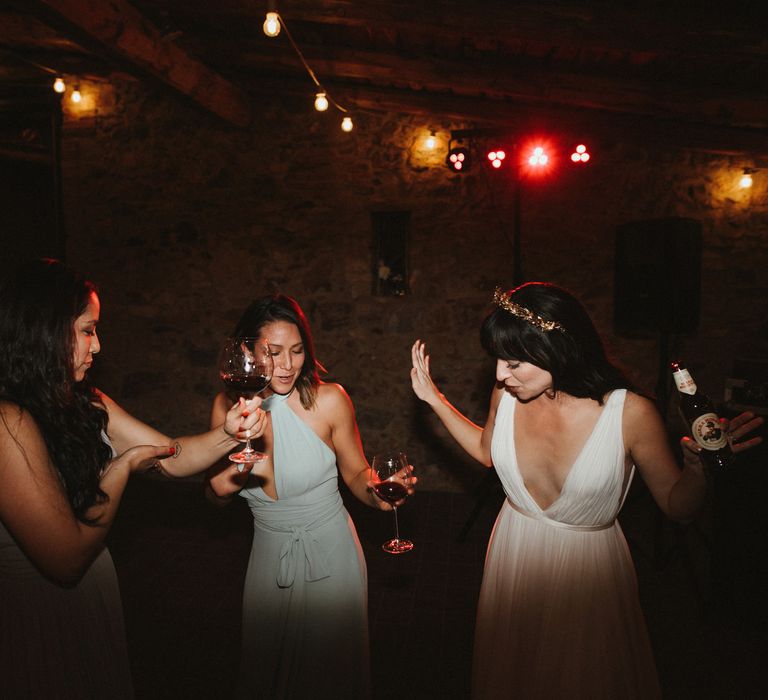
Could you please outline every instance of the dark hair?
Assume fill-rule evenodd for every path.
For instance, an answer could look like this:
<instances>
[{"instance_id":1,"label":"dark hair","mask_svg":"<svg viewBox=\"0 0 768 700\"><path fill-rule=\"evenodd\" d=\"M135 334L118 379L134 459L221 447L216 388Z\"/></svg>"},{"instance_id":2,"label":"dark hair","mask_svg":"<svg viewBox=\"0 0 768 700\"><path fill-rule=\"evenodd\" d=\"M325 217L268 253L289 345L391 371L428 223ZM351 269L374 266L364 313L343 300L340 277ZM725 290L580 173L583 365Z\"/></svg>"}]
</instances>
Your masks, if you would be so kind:
<instances>
[{"instance_id":1,"label":"dark hair","mask_svg":"<svg viewBox=\"0 0 768 700\"><path fill-rule=\"evenodd\" d=\"M610 361L592 321L581 303L569 292L552 284L540 282L528 282L508 292L510 301L529 310L543 319L558 322L565 330L556 329L545 331L538 326L498 306L485 319L481 328L481 344L491 356L506 360L517 360L531 363L551 373L554 391L561 391L579 398L589 397L602 404L606 393L617 388L630 388L630 384L623 372Z\"/></svg>"},{"instance_id":2,"label":"dark hair","mask_svg":"<svg viewBox=\"0 0 768 700\"><path fill-rule=\"evenodd\" d=\"M318 369L323 369L316 357L313 339L307 318L296 300L284 294L276 293L275 294L257 299L250 304L243 314L234 330L233 335L258 336L266 324L278 321L289 322L297 327L304 347L305 361L296 383L302 405L308 410L314 406L318 387L320 382Z\"/></svg>"},{"instance_id":3,"label":"dark hair","mask_svg":"<svg viewBox=\"0 0 768 700\"><path fill-rule=\"evenodd\" d=\"M14 403L31 415L41 432L50 457L58 472L75 515L83 522L93 522L84 515L93 504L106 501L107 496L99 487L101 473L113 453L101 436L107 425L107 414L95 390L84 380L76 382L74 378L74 360L75 340L73 323L85 310L96 287L55 260L41 259L19 266L0 284L0 399Z\"/></svg>"}]
</instances>

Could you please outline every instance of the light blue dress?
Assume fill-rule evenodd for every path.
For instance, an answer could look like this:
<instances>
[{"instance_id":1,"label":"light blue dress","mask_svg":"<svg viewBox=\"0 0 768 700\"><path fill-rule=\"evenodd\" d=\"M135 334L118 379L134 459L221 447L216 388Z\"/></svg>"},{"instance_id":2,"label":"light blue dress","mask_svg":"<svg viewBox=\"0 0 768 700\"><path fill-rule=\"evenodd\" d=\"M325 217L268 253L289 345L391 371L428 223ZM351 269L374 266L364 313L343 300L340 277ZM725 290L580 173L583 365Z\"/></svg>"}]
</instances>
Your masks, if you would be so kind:
<instances>
[{"instance_id":1,"label":"light blue dress","mask_svg":"<svg viewBox=\"0 0 768 700\"><path fill-rule=\"evenodd\" d=\"M287 404L287 396L271 395L262 407L270 412L274 439L273 458L277 501L268 496L260 486L247 486L239 494L247 500L254 519L254 534L243 594L243 635L238 697L271 700L332 697L359 700L369 697L369 649L367 611L367 569L354 525L340 498L335 454Z\"/></svg>"}]
</instances>

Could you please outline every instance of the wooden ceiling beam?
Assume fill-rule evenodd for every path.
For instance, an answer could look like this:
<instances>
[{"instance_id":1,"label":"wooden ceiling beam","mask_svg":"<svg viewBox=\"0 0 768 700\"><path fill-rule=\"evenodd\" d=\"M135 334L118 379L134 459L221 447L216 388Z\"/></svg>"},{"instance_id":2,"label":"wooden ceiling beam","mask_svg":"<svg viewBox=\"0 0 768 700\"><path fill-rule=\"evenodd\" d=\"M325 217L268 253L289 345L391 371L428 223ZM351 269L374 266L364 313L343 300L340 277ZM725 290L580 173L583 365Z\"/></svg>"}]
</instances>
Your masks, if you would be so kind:
<instances>
[{"instance_id":1,"label":"wooden ceiling beam","mask_svg":"<svg viewBox=\"0 0 768 700\"><path fill-rule=\"evenodd\" d=\"M123 60L142 69L196 102L210 112L239 127L247 127L252 121L251 103L247 95L226 79L172 43L163 40L161 33L134 7L125 0L40 0L41 4L49 8L60 18Z\"/></svg>"},{"instance_id":2,"label":"wooden ceiling beam","mask_svg":"<svg viewBox=\"0 0 768 700\"><path fill-rule=\"evenodd\" d=\"M768 127L768 109L762 97L762 86L759 94L743 87L735 79L732 85L705 85L694 87L667 75L664 80L605 73L579 72L578 66L554 68L541 66L524 58L490 62L483 60L458 60L407 58L378 51L361 51L336 47L331 51L311 45L302 49L318 78L329 90L331 83L344 86L346 81L378 87L415 91L420 90L438 96L448 93L469 98L499 100L514 100L534 104L593 110L710 125L764 129ZM238 83L246 84L249 78L256 90L264 76L302 74L304 70L290 47L275 44L271 49L263 47L221 48L211 55L219 67L239 76ZM308 92L313 87L307 82Z\"/></svg>"},{"instance_id":3,"label":"wooden ceiling beam","mask_svg":"<svg viewBox=\"0 0 768 700\"><path fill-rule=\"evenodd\" d=\"M425 127L434 128L451 122L453 128L494 128L514 132L540 130L571 135L575 138L615 139L646 144L651 142L666 148L680 150L688 149L707 154L756 159L768 159L768 128L752 129L684 122L673 118L649 118L633 114L624 114L573 107L538 104L516 100L498 100L445 93L441 95L421 91L346 85L331 83L327 86L339 102L349 110L355 120L361 114L387 112L423 117ZM306 98L305 81L274 77L260 82L260 89L265 98L283 95L298 109L312 109Z\"/></svg>"}]
</instances>

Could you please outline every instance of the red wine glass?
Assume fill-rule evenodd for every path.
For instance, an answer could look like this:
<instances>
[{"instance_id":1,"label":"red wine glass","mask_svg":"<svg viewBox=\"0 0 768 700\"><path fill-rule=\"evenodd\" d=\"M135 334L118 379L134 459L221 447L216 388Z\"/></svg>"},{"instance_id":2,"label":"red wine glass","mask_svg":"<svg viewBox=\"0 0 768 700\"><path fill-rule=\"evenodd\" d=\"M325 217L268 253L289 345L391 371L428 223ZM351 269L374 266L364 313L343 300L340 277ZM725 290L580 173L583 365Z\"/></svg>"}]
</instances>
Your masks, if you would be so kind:
<instances>
[{"instance_id":1,"label":"red wine glass","mask_svg":"<svg viewBox=\"0 0 768 700\"><path fill-rule=\"evenodd\" d=\"M219 374L230 393L250 399L268 387L273 373L273 360L266 340L260 338L240 336L228 338L223 347L219 364ZM267 455L252 448L249 436L242 451L229 455L231 461L244 465L267 459Z\"/></svg>"},{"instance_id":2,"label":"red wine glass","mask_svg":"<svg viewBox=\"0 0 768 700\"><path fill-rule=\"evenodd\" d=\"M409 495L407 490L410 480L410 475L407 459L404 453L394 451L375 455L371 463L371 480L374 484L373 489L377 496L391 505L393 509L395 521L395 537L382 544L382 550L391 554L398 554L407 552L413 549L414 545L411 541L400 538L396 503L403 501Z\"/></svg>"}]
</instances>

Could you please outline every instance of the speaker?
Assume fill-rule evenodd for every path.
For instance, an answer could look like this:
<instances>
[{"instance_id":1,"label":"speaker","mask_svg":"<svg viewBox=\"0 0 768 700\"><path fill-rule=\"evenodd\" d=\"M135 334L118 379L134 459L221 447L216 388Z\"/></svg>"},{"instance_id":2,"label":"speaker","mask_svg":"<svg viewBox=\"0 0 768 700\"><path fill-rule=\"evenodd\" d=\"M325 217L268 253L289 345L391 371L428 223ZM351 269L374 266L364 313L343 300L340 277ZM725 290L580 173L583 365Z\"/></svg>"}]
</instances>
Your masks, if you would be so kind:
<instances>
[{"instance_id":1,"label":"speaker","mask_svg":"<svg viewBox=\"0 0 768 700\"><path fill-rule=\"evenodd\" d=\"M698 327L700 311L700 278L702 238L701 222L685 218L664 218L627 223L617 227L615 246L614 305L614 325L617 332L627 334L642 334L652 332L692 332Z\"/></svg>"}]
</instances>

